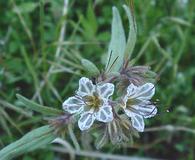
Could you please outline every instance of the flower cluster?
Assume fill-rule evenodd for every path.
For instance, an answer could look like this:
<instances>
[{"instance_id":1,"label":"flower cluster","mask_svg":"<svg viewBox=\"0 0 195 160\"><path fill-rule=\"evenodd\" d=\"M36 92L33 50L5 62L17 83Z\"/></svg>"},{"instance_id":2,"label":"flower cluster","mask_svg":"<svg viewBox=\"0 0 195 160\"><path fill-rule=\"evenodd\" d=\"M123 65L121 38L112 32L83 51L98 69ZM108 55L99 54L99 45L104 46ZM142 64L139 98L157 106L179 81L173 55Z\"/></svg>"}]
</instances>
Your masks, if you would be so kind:
<instances>
[{"instance_id":1,"label":"flower cluster","mask_svg":"<svg viewBox=\"0 0 195 160\"><path fill-rule=\"evenodd\" d=\"M96 82L92 82L89 78L83 77L79 81L79 87L74 96L71 97L64 101L63 105L63 109L67 112L76 117L78 117L78 125L81 131L88 130L95 122L100 123L105 125L106 131L108 131L115 126L115 131L116 133L120 132L119 129L122 129L120 135L115 134L120 138L123 133L124 128L127 130L134 130L140 132L144 132L144 118L149 118L155 116L157 112L157 108L153 105L151 101L150 101L153 96L155 92L155 86L151 83L144 83L140 85L134 84L130 80L125 89L123 89L122 93L118 94L116 89L114 83L118 83L115 77L116 82L109 83L104 80Z\"/></svg>"},{"instance_id":2,"label":"flower cluster","mask_svg":"<svg viewBox=\"0 0 195 160\"><path fill-rule=\"evenodd\" d=\"M102 83L94 85L90 79L84 77L79 80L79 88L75 96L68 98L63 104L63 109L68 112L72 114L78 114L80 115L80 119L78 121L78 125L81 130L86 130L90 128L94 122L96 120L97 120L101 122L109 122L113 120L113 116L112 107L109 100L109 97L113 94L114 90L114 85L110 83Z\"/></svg>"}]
</instances>

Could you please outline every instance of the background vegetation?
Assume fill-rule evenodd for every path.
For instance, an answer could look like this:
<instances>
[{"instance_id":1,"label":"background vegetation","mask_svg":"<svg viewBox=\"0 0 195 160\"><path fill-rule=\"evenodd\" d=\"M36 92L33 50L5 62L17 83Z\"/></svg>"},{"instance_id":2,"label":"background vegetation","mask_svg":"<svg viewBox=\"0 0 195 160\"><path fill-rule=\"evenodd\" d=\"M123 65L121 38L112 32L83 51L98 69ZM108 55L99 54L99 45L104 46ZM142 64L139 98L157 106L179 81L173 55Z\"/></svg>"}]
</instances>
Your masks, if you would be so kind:
<instances>
[{"instance_id":1,"label":"background vegetation","mask_svg":"<svg viewBox=\"0 0 195 160\"><path fill-rule=\"evenodd\" d=\"M125 4L125 0L105 1L101 0L91 1L90 0L82 1L70 0L66 11L63 14L64 2L61 0L56 1L50 0L10 0L6 1L0 0L0 54L0 148L16 140L29 131L48 123L40 115L25 109L16 97L16 93L19 93L42 104L60 109L63 101L66 97L70 96L77 87L78 80L85 72L80 62L81 57L89 59L101 68L105 62L105 56L110 38L112 14L112 6L116 6L120 11L127 34L128 30L128 21L121 4ZM195 159L195 105L194 101L195 97L195 61L195 28L194 24L195 20L195 1L191 0L143 0L134 2L134 7L138 29L138 36L136 46L132 57L136 65L150 65L153 71L158 73L158 81L156 85L157 89L155 97L160 100L158 103L159 115L154 118L147 121L147 127L145 132L140 134L140 139L134 139L134 144L120 148L110 145L108 145L99 151L108 153L141 157L147 157L173 159ZM32 160L42 160L44 159L51 160L59 157L68 159L68 154L56 152L51 148L46 148L22 156L17 159ZM75 133L80 144L83 142L79 130L75 129ZM95 156L94 152L87 153L85 157L78 156L77 159L87 159L90 155ZM92 145L88 150L97 151ZM68 137L66 140L72 145ZM100 158L105 156L99 155ZM169 113L165 112L169 109Z\"/></svg>"}]
</instances>

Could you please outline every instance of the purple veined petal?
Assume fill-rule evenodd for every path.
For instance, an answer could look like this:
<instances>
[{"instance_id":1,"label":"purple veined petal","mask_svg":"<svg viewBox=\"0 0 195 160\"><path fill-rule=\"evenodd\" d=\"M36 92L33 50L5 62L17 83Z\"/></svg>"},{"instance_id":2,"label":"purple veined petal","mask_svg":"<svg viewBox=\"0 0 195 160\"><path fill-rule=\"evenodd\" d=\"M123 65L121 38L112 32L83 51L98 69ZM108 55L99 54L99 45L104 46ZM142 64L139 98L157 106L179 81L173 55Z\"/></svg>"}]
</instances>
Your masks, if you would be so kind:
<instances>
[{"instance_id":1,"label":"purple veined petal","mask_svg":"<svg viewBox=\"0 0 195 160\"><path fill-rule=\"evenodd\" d=\"M95 90L95 86L93 85L92 81L85 77L82 77L79 81L79 87L77 93L80 97L81 96L92 95Z\"/></svg>"},{"instance_id":2,"label":"purple veined petal","mask_svg":"<svg viewBox=\"0 0 195 160\"><path fill-rule=\"evenodd\" d=\"M136 86L132 83L128 86L127 91L127 96L131 97L131 96L135 95L138 91L138 87Z\"/></svg>"},{"instance_id":3,"label":"purple veined petal","mask_svg":"<svg viewBox=\"0 0 195 160\"><path fill-rule=\"evenodd\" d=\"M81 115L81 116L78 122L78 127L79 125L80 130L83 130L81 131L89 129L92 125L94 123L95 117L93 113L85 112L82 114Z\"/></svg>"},{"instance_id":4,"label":"purple veined petal","mask_svg":"<svg viewBox=\"0 0 195 160\"><path fill-rule=\"evenodd\" d=\"M63 105L63 109L68 112L72 114L74 113L78 113L82 111L84 106L84 104L82 100L80 98L73 96L74 97L69 97L68 99L64 101Z\"/></svg>"},{"instance_id":5,"label":"purple veined petal","mask_svg":"<svg viewBox=\"0 0 195 160\"><path fill-rule=\"evenodd\" d=\"M122 99L122 100L123 103L121 104L125 107L123 108L126 108L126 104L128 99L128 96L126 94Z\"/></svg>"},{"instance_id":6,"label":"purple veined petal","mask_svg":"<svg viewBox=\"0 0 195 160\"><path fill-rule=\"evenodd\" d=\"M137 131L142 132L144 131L144 125L145 127L143 116L137 114L133 114L135 115L131 117L132 125Z\"/></svg>"},{"instance_id":7,"label":"purple veined petal","mask_svg":"<svg viewBox=\"0 0 195 160\"><path fill-rule=\"evenodd\" d=\"M147 83L137 88L137 90L135 94L130 97L133 98L138 99L143 101L148 100L150 100L153 96L155 93L155 88L153 84L151 83Z\"/></svg>"},{"instance_id":8,"label":"purple veined petal","mask_svg":"<svg viewBox=\"0 0 195 160\"><path fill-rule=\"evenodd\" d=\"M149 118L153 117L157 114L157 110L156 106L155 106L151 104L149 103L151 102L145 102L143 103L139 103L141 104L137 105L137 109L140 115L141 115L145 118Z\"/></svg>"},{"instance_id":9,"label":"purple veined petal","mask_svg":"<svg viewBox=\"0 0 195 160\"><path fill-rule=\"evenodd\" d=\"M142 132L144 131L144 125L145 127L143 116L135 113L127 109L125 109L125 112L127 116L131 118L131 120L133 128L135 128L137 131Z\"/></svg>"},{"instance_id":10,"label":"purple veined petal","mask_svg":"<svg viewBox=\"0 0 195 160\"><path fill-rule=\"evenodd\" d=\"M128 109L124 109L125 113L128 117L132 117L134 113L130 110Z\"/></svg>"},{"instance_id":11,"label":"purple veined petal","mask_svg":"<svg viewBox=\"0 0 195 160\"><path fill-rule=\"evenodd\" d=\"M97 90L99 94L102 98L107 99L114 93L114 85L111 83L106 83L102 84L98 84L97 86Z\"/></svg>"},{"instance_id":12,"label":"purple veined petal","mask_svg":"<svg viewBox=\"0 0 195 160\"><path fill-rule=\"evenodd\" d=\"M113 116L112 107L108 105L104 105L106 106L102 106L96 114L96 118L98 121L105 122L105 123L109 122L113 120Z\"/></svg>"}]
</instances>

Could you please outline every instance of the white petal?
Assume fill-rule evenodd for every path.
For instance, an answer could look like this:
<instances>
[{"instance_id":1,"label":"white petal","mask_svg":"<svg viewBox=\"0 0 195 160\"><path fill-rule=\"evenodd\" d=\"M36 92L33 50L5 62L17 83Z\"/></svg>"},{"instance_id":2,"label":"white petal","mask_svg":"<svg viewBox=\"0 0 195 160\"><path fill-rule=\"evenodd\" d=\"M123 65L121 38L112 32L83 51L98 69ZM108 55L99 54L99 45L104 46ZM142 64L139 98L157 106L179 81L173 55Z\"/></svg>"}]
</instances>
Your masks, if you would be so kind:
<instances>
[{"instance_id":1,"label":"white petal","mask_svg":"<svg viewBox=\"0 0 195 160\"><path fill-rule=\"evenodd\" d=\"M131 97L131 96L136 94L138 91L138 87L136 86L132 83L128 86L127 91L127 96Z\"/></svg>"},{"instance_id":2,"label":"white petal","mask_svg":"<svg viewBox=\"0 0 195 160\"><path fill-rule=\"evenodd\" d=\"M144 131L144 125L145 127L143 116L142 116L131 111L127 109L125 109L125 112L129 118L130 116L131 118L132 125L137 131L142 132Z\"/></svg>"},{"instance_id":3,"label":"white petal","mask_svg":"<svg viewBox=\"0 0 195 160\"><path fill-rule=\"evenodd\" d=\"M71 97L64 101L63 105L63 109L68 112L72 114L75 113L79 112L83 110L83 106L84 104L82 100L74 96L72 97Z\"/></svg>"},{"instance_id":4,"label":"white petal","mask_svg":"<svg viewBox=\"0 0 195 160\"><path fill-rule=\"evenodd\" d=\"M153 96L155 93L155 88L153 84L151 83L147 83L145 84L138 88L140 88L139 94L136 96L139 96L139 99L144 100L150 100Z\"/></svg>"},{"instance_id":5,"label":"white petal","mask_svg":"<svg viewBox=\"0 0 195 160\"><path fill-rule=\"evenodd\" d=\"M99 120L97 121L106 122L104 123L109 122L113 120L113 116L112 107L108 105L104 105L106 106L102 106L96 114L96 119Z\"/></svg>"},{"instance_id":6,"label":"white petal","mask_svg":"<svg viewBox=\"0 0 195 160\"><path fill-rule=\"evenodd\" d=\"M92 95L92 94L95 90L95 88L91 80L87 79L89 78L82 77L79 81L79 88L77 92L78 95L81 96Z\"/></svg>"},{"instance_id":7,"label":"white petal","mask_svg":"<svg viewBox=\"0 0 195 160\"><path fill-rule=\"evenodd\" d=\"M143 85L136 88L135 86L130 97L135 99L144 100L142 101L146 100L150 100L154 94L155 92L155 88L153 84L151 83L147 83Z\"/></svg>"},{"instance_id":8,"label":"white petal","mask_svg":"<svg viewBox=\"0 0 195 160\"><path fill-rule=\"evenodd\" d=\"M134 113L128 109L124 109L125 113L128 117L132 117Z\"/></svg>"},{"instance_id":9,"label":"white petal","mask_svg":"<svg viewBox=\"0 0 195 160\"><path fill-rule=\"evenodd\" d=\"M156 106L155 106L151 104L146 103L142 103L138 105L138 109L137 109L140 114L141 115L145 118L150 118L156 115L157 114L157 110Z\"/></svg>"},{"instance_id":10,"label":"white petal","mask_svg":"<svg viewBox=\"0 0 195 160\"><path fill-rule=\"evenodd\" d=\"M131 116L132 126L140 132L143 132L144 130L144 126L145 126L143 117L141 115L135 114L134 115L132 118Z\"/></svg>"},{"instance_id":11,"label":"white petal","mask_svg":"<svg viewBox=\"0 0 195 160\"><path fill-rule=\"evenodd\" d=\"M78 127L79 125L80 130L83 130L81 131L89 129L92 125L95 119L95 118L94 114L88 112L84 112L81 116L78 122Z\"/></svg>"},{"instance_id":12,"label":"white petal","mask_svg":"<svg viewBox=\"0 0 195 160\"><path fill-rule=\"evenodd\" d=\"M114 90L114 85L111 83L104 83L106 84L101 84L97 85L97 90L100 96L103 98L107 99L113 94Z\"/></svg>"}]
</instances>

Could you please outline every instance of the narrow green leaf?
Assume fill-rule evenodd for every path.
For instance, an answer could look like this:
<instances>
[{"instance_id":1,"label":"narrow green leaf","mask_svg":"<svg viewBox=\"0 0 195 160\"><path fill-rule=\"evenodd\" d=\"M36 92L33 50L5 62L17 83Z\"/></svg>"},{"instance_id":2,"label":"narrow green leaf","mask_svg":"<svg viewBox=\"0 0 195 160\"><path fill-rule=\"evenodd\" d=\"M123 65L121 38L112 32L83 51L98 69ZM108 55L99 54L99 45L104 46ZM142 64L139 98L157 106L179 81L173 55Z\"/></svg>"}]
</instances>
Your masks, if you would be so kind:
<instances>
[{"instance_id":1,"label":"narrow green leaf","mask_svg":"<svg viewBox=\"0 0 195 160\"><path fill-rule=\"evenodd\" d=\"M48 125L41 127L34 130L30 132L25 135L20 139L10 144L1 150L0 153L1 160L9 160L15 158L20 155L34 150L42 147L52 142L56 137L53 133L53 128Z\"/></svg>"},{"instance_id":2,"label":"narrow green leaf","mask_svg":"<svg viewBox=\"0 0 195 160\"><path fill-rule=\"evenodd\" d=\"M4 111L1 107L0 109L0 114L4 117L5 121L6 119L8 123L9 122L14 128L15 126L15 130L16 128L19 132L23 133L22 132L20 128L16 122L8 115L6 111Z\"/></svg>"},{"instance_id":3,"label":"narrow green leaf","mask_svg":"<svg viewBox=\"0 0 195 160\"><path fill-rule=\"evenodd\" d=\"M88 73L90 76L95 76L99 74L100 74L100 72L96 66L95 64L90 61L86 59L82 59L81 62L84 68Z\"/></svg>"},{"instance_id":4,"label":"narrow green leaf","mask_svg":"<svg viewBox=\"0 0 195 160\"><path fill-rule=\"evenodd\" d=\"M172 58L170 53L165 50L161 47L159 42L156 36L153 36L152 39L154 43L154 44L157 48L162 54L163 56L171 61L172 61Z\"/></svg>"},{"instance_id":5,"label":"narrow green leaf","mask_svg":"<svg viewBox=\"0 0 195 160\"><path fill-rule=\"evenodd\" d=\"M19 100L28 108L34 111L41 113L45 115L49 115L54 116L62 114L63 112L59 110L49 107L40 105L30 100L29 100L21 95L18 94L16 95Z\"/></svg>"},{"instance_id":6,"label":"narrow green leaf","mask_svg":"<svg viewBox=\"0 0 195 160\"><path fill-rule=\"evenodd\" d=\"M177 17L168 17L164 19L167 19L177 24L183 25L189 27L192 25L189 23L189 22L184 20L184 19Z\"/></svg>"},{"instance_id":7,"label":"narrow green leaf","mask_svg":"<svg viewBox=\"0 0 195 160\"><path fill-rule=\"evenodd\" d=\"M3 129L7 134L10 140L13 138L12 132L11 131L9 127L7 126L9 126L6 121L4 117L1 115L0 117L0 123L1 129ZM0 113L1 114L1 111Z\"/></svg>"},{"instance_id":8,"label":"narrow green leaf","mask_svg":"<svg viewBox=\"0 0 195 160\"><path fill-rule=\"evenodd\" d=\"M28 69L30 74L32 75L32 79L33 79L36 90L38 87L38 83L39 83L37 74L35 70L36 70L34 67L33 63L32 63L30 58L27 53L25 48L23 46L19 47L21 48L21 53L23 57L26 64L27 68Z\"/></svg>"},{"instance_id":9,"label":"narrow green leaf","mask_svg":"<svg viewBox=\"0 0 195 160\"><path fill-rule=\"evenodd\" d=\"M29 13L33 11L38 7L38 3L32 2L22 2L24 3L20 3L22 4L17 6L19 8L17 8L20 13ZM15 13L16 12L16 8L14 8Z\"/></svg>"},{"instance_id":10,"label":"narrow green leaf","mask_svg":"<svg viewBox=\"0 0 195 160\"><path fill-rule=\"evenodd\" d=\"M97 32L98 27L97 23L97 19L94 12L93 6L90 2L87 9L87 14L86 16L80 15L79 16L80 18L79 19L81 20L81 24L83 29L83 32L82 32L84 36L88 39L95 40L93 39L97 37L95 37Z\"/></svg>"},{"instance_id":11,"label":"narrow green leaf","mask_svg":"<svg viewBox=\"0 0 195 160\"><path fill-rule=\"evenodd\" d=\"M94 35L97 31L98 27L96 15L95 16L93 5L90 3L89 3L87 11L87 19L90 24L89 28L90 27L93 27L90 29L93 29Z\"/></svg>"},{"instance_id":12,"label":"narrow green leaf","mask_svg":"<svg viewBox=\"0 0 195 160\"><path fill-rule=\"evenodd\" d=\"M124 30L122 23L121 18L118 11L116 7L113 7L113 14L111 34L111 40L109 46L108 54L108 58L106 68L107 71L113 72L117 72L122 67L124 59L124 55L126 43L126 40Z\"/></svg>"},{"instance_id":13,"label":"narrow green leaf","mask_svg":"<svg viewBox=\"0 0 195 160\"><path fill-rule=\"evenodd\" d=\"M4 100L1 100L0 98L0 104L4 107L8 108L15 111L16 112L17 112L24 115L24 116L28 117L32 117L32 113L30 112L24 111L23 109L19 108L16 106Z\"/></svg>"},{"instance_id":14,"label":"narrow green leaf","mask_svg":"<svg viewBox=\"0 0 195 160\"><path fill-rule=\"evenodd\" d=\"M130 59L131 56L134 49L137 37L137 31L136 22L134 20L134 16L133 18L132 12L131 12L129 7L125 5L123 5L123 7L128 17L129 23L129 31L127 43L125 50L125 59L128 59L126 60Z\"/></svg>"}]
</instances>

